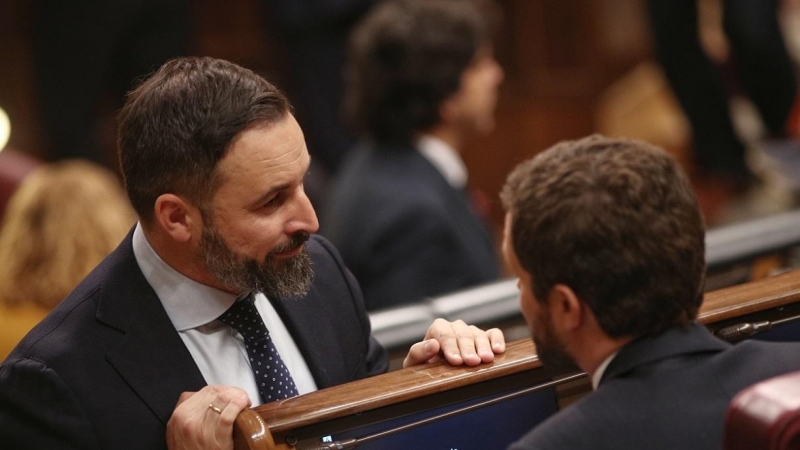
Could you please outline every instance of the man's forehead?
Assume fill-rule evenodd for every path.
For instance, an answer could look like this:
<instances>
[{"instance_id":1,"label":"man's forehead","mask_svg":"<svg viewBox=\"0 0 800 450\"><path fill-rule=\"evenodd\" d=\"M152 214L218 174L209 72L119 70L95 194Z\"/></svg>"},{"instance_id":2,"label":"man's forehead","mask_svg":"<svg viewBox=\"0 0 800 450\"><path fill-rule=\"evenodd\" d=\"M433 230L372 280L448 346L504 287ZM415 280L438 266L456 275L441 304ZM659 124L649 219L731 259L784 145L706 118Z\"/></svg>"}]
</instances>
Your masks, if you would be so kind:
<instances>
[{"instance_id":1,"label":"man's forehead","mask_svg":"<svg viewBox=\"0 0 800 450\"><path fill-rule=\"evenodd\" d=\"M243 179L268 189L282 185L301 182L308 170L310 159L303 136L294 118L267 126L245 129L232 144L225 156L219 161L215 169L215 173L222 185L230 183L235 184L237 180Z\"/></svg>"},{"instance_id":2,"label":"man's forehead","mask_svg":"<svg viewBox=\"0 0 800 450\"><path fill-rule=\"evenodd\" d=\"M303 133L296 121L291 115L287 114L286 118L273 123L251 125L238 133L230 143L227 151L218 164L222 166L237 163L248 167L253 164L269 164L273 162L278 165L288 162L293 159L299 158L306 149Z\"/></svg>"}]
</instances>

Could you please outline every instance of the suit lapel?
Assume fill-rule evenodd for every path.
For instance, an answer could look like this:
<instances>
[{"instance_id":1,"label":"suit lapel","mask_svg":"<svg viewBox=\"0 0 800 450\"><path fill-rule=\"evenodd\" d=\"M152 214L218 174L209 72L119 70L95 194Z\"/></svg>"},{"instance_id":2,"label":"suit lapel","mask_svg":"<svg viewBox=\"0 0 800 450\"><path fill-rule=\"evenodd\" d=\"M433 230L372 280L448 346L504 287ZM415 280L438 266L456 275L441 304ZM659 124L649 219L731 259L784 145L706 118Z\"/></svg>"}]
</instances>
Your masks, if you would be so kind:
<instances>
[{"instance_id":1,"label":"suit lapel","mask_svg":"<svg viewBox=\"0 0 800 450\"><path fill-rule=\"evenodd\" d=\"M360 314L366 316L353 296L352 290L358 288L347 284L345 277L343 263L319 236L313 235L307 244L315 274L314 281L308 294L300 299L274 299L270 300L298 346L319 389L344 383L365 375L359 371L365 368L365 356L358 351L365 343L367 330L362 329L364 323L359 320Z\"/></svg>"},{"instance_id":2,"label":"suit lapel","mask_svg":"<svg viewBox=\"0 0 800 450\"><path fill-rule=\"evenodd\" d=\"M346 358L342 354L338 334L343 332L330 319L336 316L327 310L327 306L331 303L323 300L324 296L315 282L307 296L301 299L280 299L272 302L299 348L314 378L318 388L323 388L349 381L347 371L344 362Z\"/></svg>"},{"instance_id":3,"label":"suit lapel","mask_svg":"<svg viewBox=\"0 0 800 450\"><path fill-rule=\"evenodd\" d=\"M143 276L133 255L131 233L113 256L117 261L107 278L110 282L100 301L97 317L99 321L122 331L124 335L117 346L107 353L106 358L120 375L159 418L166 425L182 392L199 390L206 385L205 381L162 306L160 301Z\"/></svg>"}]
</instances>

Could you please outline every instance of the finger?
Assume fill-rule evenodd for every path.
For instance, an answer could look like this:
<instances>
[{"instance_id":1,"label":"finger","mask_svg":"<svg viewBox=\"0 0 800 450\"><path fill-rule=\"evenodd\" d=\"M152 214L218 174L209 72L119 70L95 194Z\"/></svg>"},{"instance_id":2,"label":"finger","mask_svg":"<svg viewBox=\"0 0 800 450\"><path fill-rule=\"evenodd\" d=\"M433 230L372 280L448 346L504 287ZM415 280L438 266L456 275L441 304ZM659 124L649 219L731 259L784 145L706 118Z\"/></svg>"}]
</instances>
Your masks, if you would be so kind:
<instances>
[{"instance_id":1,"label":"finger","mask_svg":"<svg viewBox=\"0 0 800 450\"><path fill-rule=\"evenodd\" d=\"M224 387L220 386L209 386L201 391L205 396L198 396L197 403L194 411L198 414L202 416L198 430L195 430L195 438L197 442L203 445L214 445L215 448L226 448L224 445L221 447L217 444L221 441L218 439L220 419L231 399L223 395Z\"/></svg>"},{"instance_id":2,"label":"finger","mask_svg":"<svg viewBox=\"0 0 800 450\"><path fill-rule=\"evenodd\" d=\"M214 438L220 447L224 448L228 448L233 445L233 426L240 413L246 409L250 402L245 399L235 398L228 403L219 415L215 426L210 428L214 430L215 434Z\"/></svg>"},{"instance_id":3,"label":"finger","mask_svg":"<svg viewBox=\"0 0 800 450\"><path fill-rule=\"evenodd\" d=\"M220 398L230 397L227 403L220 413L215 426L209 427L215 431L214 439L221 448L232 448L233 440L233 429L235 421L239 414L250 405L250 400L242 390L241 392L226 393L226 395Z\"/></svg>"},{"instance_id":4,"label":"finger","mask_svg":"<svg viewBox=\"0 0 800 450\"><path fill-rule=\"evenodd\" d=\"M438 341L434 339L428 339L412 345L403 363L403 367L405 368L428 362L434 362L438 360L440 346Z\"/></svg>"},{"instance_id":5,"label":"finger","mask_svg":"<svg viewBox=\"0 0 800 450\"><path fill-rule=\"evenodd\" d=\"M185 392L181 394L176 407L167 425L167 440L169 449L212 448L233 448L232 436L228 440L231 445L219 445L217 436L220 418L234 395L228 392L231 388L224 386L207 386L196 392ZM231 425L229 435L233 436L233 430ZM242 392L242 394L246 400L247 395Z\"/></svg>"},{"instance_id":6,"label":"finger","mask_svg":"<svg viewBox=\"0 0 800 450\"><path fill-rule=\"evenodd\" d=\"M455 366L462 365L464 361L459 342L459 334L466 332L468 326L462 321L449 322L443 319L436 319L429 329L426 337L435 339L440 345L439 354L446 359L448 363Z\"/></svg>"},{"instance_id":7,"label":"finger","mask_svg":"<svg viewBox=\"0 0 800 450\"><path fill-rule=\"evenodd\" d=\"M177 405L173 412L167 425L167 441L169 449L178 449L191 448L194 444L198 435L202 435L202 426L206 413L208 394L209 390L206 387L197 392L185 392L180 395Z\"/></svg>"},{"instance_id":8,"label":"finger","mask_svg":"<svg viewBox=\"0 0 800 450\"><path fill-rule=\"evenodd\" d=\"M478 357L479 363L488 363L494 361L494 354L489 336L489 334L476 327L472 327L475 351Z\"/></svg>"},{"instance_id":9,"label":"finger","mask_svg":"<svg viewBox=\"0 0 800 450\"><path fill-rule=\"evenodd\" d=\"M477 354L480 358L481 362L486 363L494 361L495 354L499 354L505 352L505 340L502 331L496 328L484 331L476 327L471 327L474 333L475 338L474 343Z\"/></svg>"},{"instance_id":10,"label":"finger","mask_svg":"<svg viewBox=\"0 0 800 450\"><path fill-rule=\"evenodd\" d=\"M453 327L457 336L458 347L463 363L469 366L474 366L483 362L481 357L478 352L480 347L489 348L490 346L488 339L483 331L476 327L467 325L462 321L455 321Z\"/></svg>"},{"instance_id":11,"label":"finger","mask_svg":"<svg viewBox=\"0 0 800 450\"><path fill-rule=\"evenodd\" d=\"M502 331L498 328L493 328L486 331L489 337L489 341L491 342L492 350L494 354L501 354L505 352L506 348L506 343L504 335Z\"/></svg>"}]
</instances>

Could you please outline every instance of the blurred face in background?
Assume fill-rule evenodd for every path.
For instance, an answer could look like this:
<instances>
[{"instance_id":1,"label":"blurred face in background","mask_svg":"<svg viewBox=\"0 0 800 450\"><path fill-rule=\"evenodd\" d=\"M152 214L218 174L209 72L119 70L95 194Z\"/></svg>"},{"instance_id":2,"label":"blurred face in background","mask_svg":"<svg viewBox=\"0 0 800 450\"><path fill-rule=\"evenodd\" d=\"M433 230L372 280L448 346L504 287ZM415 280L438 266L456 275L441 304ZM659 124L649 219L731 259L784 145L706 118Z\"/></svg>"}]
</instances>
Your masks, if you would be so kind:
<instances>
[{"instance_id":1,"label":"blurred face in background","mask_svg":"<svg viewBox=\"0 0 800 450\"><path fill-rule=\"evenodd\" d=\"M498 99L499 89L504 77L503 69L496 60L490 45L486 44L479 48L473 61L462 74L459 90L445 101L445 110L444 115L463 132L467 135L475 134L484 135L494 130L496 108Z\"/></svg>"}]
</instances>

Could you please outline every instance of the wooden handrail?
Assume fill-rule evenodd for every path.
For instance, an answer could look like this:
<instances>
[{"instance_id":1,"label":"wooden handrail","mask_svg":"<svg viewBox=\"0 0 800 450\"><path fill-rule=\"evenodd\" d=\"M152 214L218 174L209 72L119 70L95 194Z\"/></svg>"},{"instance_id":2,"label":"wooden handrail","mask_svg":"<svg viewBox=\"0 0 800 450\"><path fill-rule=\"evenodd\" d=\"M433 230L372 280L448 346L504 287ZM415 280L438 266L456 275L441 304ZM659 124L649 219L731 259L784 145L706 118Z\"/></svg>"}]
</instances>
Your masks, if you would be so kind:
<instances>
[{"instance_id":1,"label":"wooden handrail","mask_svg":"<svg viewBox=\"0 0 800 450\"><path fill-rule=\"evenodd\" d=\"M316 423L352 415L429 395L527 371L540 372L545 375L536 354L535 347L530 338L508 343L506 353L498 355L494 362L474 367L452 367L443 363L421 365L314 392L282 401L262 405L252 409L268 426L269 430L260 430L258 422L249 421L246 426L255 427L241 430L245 435L264 434L275 436L285 436L289 431ZM743 320L750 315L780 310L789 305L800 303L800 270L708 293L705 297L699 316L699 321L708 326L725 323L736 320ZM294 448L277 438L278 444L269 444L264 441L248 446L235 446L240 450L259 450L289 449ZM237 427L246 425L237 421Z\"/></svg>"},{"instance_id":2,"label":"wooden handrail","mask_svg":"<svg viewBox=\"0 0 800 450\"><path fill-rule=\"evenodd\" d=\"M276 448L274 440L270 431L263 418L253 409L246 409L239 414L235 421L234 434L234 449L272 450Z\"/></svg>"},{"instance_id":3,"label":"wooden handrail","mask_svg":"<svg viewBox=\"0 0 800 450\"><path fill-rule=\"evenodd\" d=\"M354 414L422 397L434 392L440 392L541 367L532 341L528 339L509 343L505 353L497 357L494 362L474 367L454 367L439 363L426 364L313 392L297 397L261 405L250 410L269 424L269 435L281 435L293 429L322 421ZM266 450L292 448L287 446L267 446L262 443L251 445L249 441L247 446L236 445L236 449ZM237 420L236 427L245 426L241 433L247 435L263 433L257 423L241 423Z\"/></svg>"},{"instance_id":4,"label":"wooden handrail","mask_svg":"<svg viewBox=\"0 0 800 450\"><path fill-rule=\"evenodd\" d=\"M699 316L699 322L709 325L734 319L751 314L785 306L800 301L800 269L790 272L710 292L705 295Z\"/></svg>"}]
</instances>

